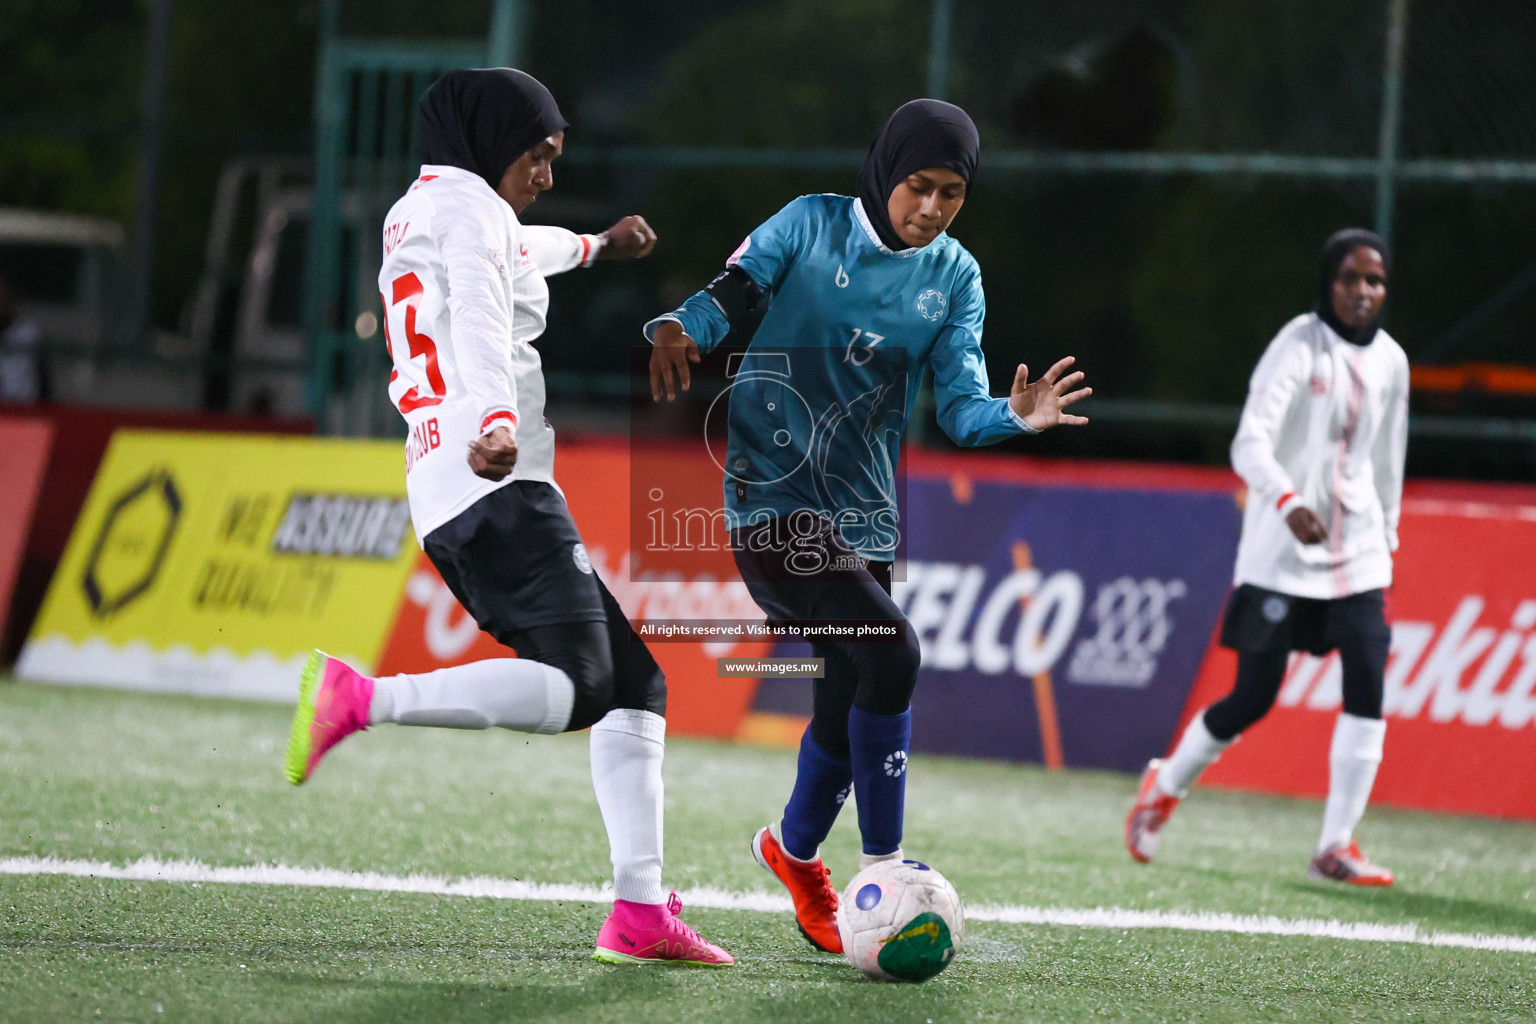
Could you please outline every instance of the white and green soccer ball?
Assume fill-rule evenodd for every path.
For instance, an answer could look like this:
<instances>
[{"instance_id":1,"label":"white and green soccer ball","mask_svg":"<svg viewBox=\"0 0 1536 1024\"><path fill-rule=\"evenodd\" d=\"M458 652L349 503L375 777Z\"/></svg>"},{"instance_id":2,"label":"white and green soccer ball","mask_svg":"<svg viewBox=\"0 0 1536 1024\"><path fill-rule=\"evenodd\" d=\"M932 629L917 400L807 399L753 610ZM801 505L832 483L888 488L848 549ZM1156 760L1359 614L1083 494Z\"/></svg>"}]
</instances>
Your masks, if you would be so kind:
<instances>
[{"instance_id":1,"label":"white and green soccer ball","mask_svg":"<svg viewBox=\"0 0 1536 1024\"><path fill-rule=\"evenodd\" d=\"M954 888L939 872L916 860L881 861L858 873L844 890L836 918L846 958L865 975L879 981L921 982L936 976L950 963L963 943L964 922L962 901Z\"/></svg>"}]
</instances>

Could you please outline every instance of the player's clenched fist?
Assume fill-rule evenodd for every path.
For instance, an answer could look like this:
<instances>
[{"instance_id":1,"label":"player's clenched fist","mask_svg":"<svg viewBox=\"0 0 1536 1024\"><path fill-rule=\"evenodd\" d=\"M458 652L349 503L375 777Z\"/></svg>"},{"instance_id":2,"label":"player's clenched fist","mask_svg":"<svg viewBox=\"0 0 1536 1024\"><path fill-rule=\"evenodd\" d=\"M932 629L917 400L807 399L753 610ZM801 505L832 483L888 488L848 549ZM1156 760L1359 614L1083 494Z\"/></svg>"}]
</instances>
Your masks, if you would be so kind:
<instances>
[{"instance_id":1,"label":"player's clenched fist","mask_svg":"<svg viewBox=\"0 0 1536 1024\"><path fill-rule=\"evenodd\" d=\"M1328 532L1326 526L1317 514L1302 505L1291 510L1286 517L1287 524L1296 539L1303 544L1317 544L1328 540Z\"/></svg>"},{"instance_id":2,"label":"player's clenched fist","mask_svg":"<svg viewBox=\"0 0 1536 1024\"><path fill-rule=\"evenodd\" d=\"M489 433L469 443L468 464L477 476L494 481L502 481L512 472L518 457L518 449L511 430L504 426L498 426Z\"/></svg>"},{"instance_id":3,"label":"player's clenched fist","mask_svg":"<svg viewBox=\"0 0 1536 1024\"><path fill-rule=\"evenodd\" d=\"M651 252L657 241L657 235L642 216L632 215L623 218L603 233L604 243L599 253L598 259L642 258Z\"/></svg>"}]
</instances>

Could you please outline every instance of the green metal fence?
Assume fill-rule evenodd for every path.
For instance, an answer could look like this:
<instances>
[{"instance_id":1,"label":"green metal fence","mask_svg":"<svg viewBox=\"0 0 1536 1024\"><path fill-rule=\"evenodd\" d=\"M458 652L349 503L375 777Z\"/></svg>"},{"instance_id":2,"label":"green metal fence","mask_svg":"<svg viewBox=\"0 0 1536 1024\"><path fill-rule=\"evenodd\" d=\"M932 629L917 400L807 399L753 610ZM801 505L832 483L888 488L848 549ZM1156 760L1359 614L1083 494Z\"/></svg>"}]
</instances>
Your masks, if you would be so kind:
<instances>
[{"instance_id":1,"label":"green metal fence","mask_svg":"<svg viewBox=\"0 0 1536 1024\"><path fill-rule=\"evenodd\" d=\"M1045 0L1022 6L1011 0L785 0L778 4L694 6L662 74L650 76L652 100L619 129L586 132L561 163L578 171L577 195L590 206L610 207L626 174L660 190L683 174L724 194L740 175L799 183L812 171L844 181L859 164L871 118L919 90L960 102L977 117L987 141L982 165L993 195L1074 181L1119 182L1105 190L1195 180L1220 188L1340 189L1339 207L1365 206L1384 236L1410 234L1421 247L1440 227L1403 218L1443 216L1444 197L1495 194L1494 209L1529 207L1536 168L1536 6L1503 0L1486 6L1433 0L1378 0L1357 4L1210 5L1190 0ZM360 335L357 315L372 304L378 218L414 173L409 146L409 106L435 75L447 67L479 63L487 48L478 42L403 45L331 39L323 45L316 109L319 174L309 309L314 351L313 407L329 430L372 433L392 428L383 406L381 339ZM1095 93L1120 65L1146 69L1149 128L1106 131L1084 143L1079 125L1121 113ZM548 26L566 24L554 0L491 5L493 64ZM1204 402L1147 394L1104 405L1101 418L1159 425L1232 416ZM1414 428L1423 435L1531 441L1530 423L1504 418L1485 422L1419 417ZM625 392L622 375L593 376L585 367L552 365L551 397L602 402ZM527 51L533 73L567 75L562 48L602 49L602 40L546 37ZM1495 268L1485 290L1441 317L1452 321L1522 293L1518 274ZM751 227L732 209L732 229L682 217L697 228L739 232ZM772 54L759 69L723 45L740 39L742 54ZM998 302L1000 323L1010 323L1006 294ZM655 116L667 106L691 116ZM880 35L894 21L904 34Z\"/></svg>"},{"instance_id":2,"label":"green metal fence","mask_svg":"<svg viewBox=\"0 0 1536 1024\"><path fill-rule=\"evenodd\" d=\"M494 0L487 40L363 40L338 38L339 0L329 0L324 6L316 84L316 178L311 224L305 320L311 343L309 405L328 433L383 434L395 425L383 383L389 371L376 312L378 304L379 231L384 215L417 171L415 109L425 91L446 71L462 67L508 65L517 61L523 6L518 0Z\"/></svg>"}]
</instances>

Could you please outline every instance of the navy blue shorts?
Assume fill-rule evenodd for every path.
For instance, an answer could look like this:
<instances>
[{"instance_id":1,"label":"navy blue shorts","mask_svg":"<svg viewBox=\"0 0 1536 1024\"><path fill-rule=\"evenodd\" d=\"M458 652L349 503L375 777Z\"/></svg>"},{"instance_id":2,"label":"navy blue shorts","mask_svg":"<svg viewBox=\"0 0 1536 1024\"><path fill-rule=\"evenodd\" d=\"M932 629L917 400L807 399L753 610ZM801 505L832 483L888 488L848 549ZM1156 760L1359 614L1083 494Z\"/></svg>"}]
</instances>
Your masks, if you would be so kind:
<instances>
[{"instance_id":1,"label":"navy blue shorts","mask_svg":"<svg viewBox=\"0 0 1536 1024\"><path fill-rule=\"evenodd\" d=\"M894 715L909 709L920 661L920 646L906 619L890 595L892 574L890 562L864 560L846 543L829 520L816 518L813 531L792 532L782 516L732 533L734 558L748 589L770 623L879 622L895 625L893 636L875 641L847 639L812 641L812 654L824 659L824 677L812 681L812 734L817 743L835 756L848 756L848 715L854 705L871 714Z\"/></svg>"},{"instance_id":2,"label":"navy blue shorts","mask_svg":"<svg viewBox=\"0 0 1536 1024\"><path fill-rule=\"evenodd\" d=\"M562 495L549 482L515 481L488 494L427 536L422 546L454 596L484 631L509 647L515 634L540 626L562 623L607 621L602 589Z\"/></svg>"},{"instance_id":3,"label":"navy blue shorts","mask_svg":"<svg viewBox=\"0 0 1536 1024\"><path fill-rule=\"evenodd\" d=\"M1360 643L1383 647L1390 642L1390 629L1385 618L1384 592L1378 589L1335 599L1311 599L1284 594L1249 584L1240 585L1229 598L1220 638L1222 646L1241 652L1305 651L1319 656L1338 648Z\"/></svg>"}]
</instances>

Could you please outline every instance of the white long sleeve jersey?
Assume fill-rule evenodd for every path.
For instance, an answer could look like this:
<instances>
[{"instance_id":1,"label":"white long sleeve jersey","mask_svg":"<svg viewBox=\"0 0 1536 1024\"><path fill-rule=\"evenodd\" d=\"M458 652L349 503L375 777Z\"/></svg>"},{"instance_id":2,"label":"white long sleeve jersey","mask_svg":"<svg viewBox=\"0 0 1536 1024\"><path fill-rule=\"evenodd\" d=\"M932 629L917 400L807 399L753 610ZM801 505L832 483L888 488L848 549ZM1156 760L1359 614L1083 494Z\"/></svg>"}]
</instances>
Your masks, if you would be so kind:
<instances>
[{"instance_id":1,"label":"white long sleeve jersey","mask_svg":"<svg viewBox=\"0 0 1536 1024\"><path fill-rule=\"evenodd\" d=\"M408 501L419 541L490 492L515 480L554 481L554 433L544 416L545 390L539 353L531 345L545 330L549 293L544 279L595 259L601 239L553 227L522 225L507 204L476 174L451 166L423 165L420 177L388 212L383 231L383 258L379 277L387 342L393 362L388 394L408 424L405 457ZM513 429L519 453L513 474L497 483L474 475L467 462L469 442L502 425Z\"/></svg>"},{"instance_id":2,"label":"white long sleeve jersey","mask_svg":"<svg viewBox=\"0 0 1536 1024\"><path fill-rule=\"evenodd\" d=\"M1299 597L1333 599L1391 585L1392 553L1396 550L1407 439L1409 374L1407 358L1399 345L1382 330L1365 347L1349 344L1313 313L1296 317L1275 336L1255 369L1231 453L1232 465L1249 487L1234 576L1237 585L1247 583ZM1312 509L1328 528L1327 541L1304 546L1292 534L1284 517L1298 505Z\"/></svg>"}]
</instances>

